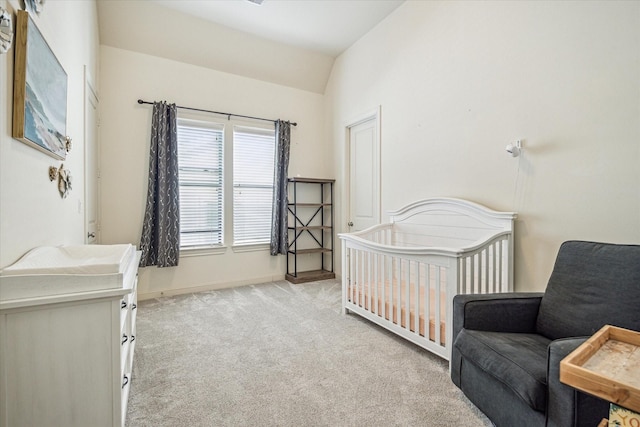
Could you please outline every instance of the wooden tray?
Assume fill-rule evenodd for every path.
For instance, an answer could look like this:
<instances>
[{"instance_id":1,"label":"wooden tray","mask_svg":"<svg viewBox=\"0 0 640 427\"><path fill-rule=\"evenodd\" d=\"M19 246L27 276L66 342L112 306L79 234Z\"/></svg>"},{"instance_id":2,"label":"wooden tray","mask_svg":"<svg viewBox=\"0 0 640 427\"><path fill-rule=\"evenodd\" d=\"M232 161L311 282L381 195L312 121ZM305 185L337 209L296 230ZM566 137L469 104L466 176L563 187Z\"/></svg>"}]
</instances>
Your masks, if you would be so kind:
<instances>
[{"instance_id":1,"label":"wooden tray","mask_svg":"<svg viewBox=\"0 0 640 427\"><path fill-rule=\"evenodd\" d=\"M606 325L560 362L560 381L577 389L617 404L630 410L640 412L640 332L633 331L612 326Z\"/></svg>"}]
</instances>

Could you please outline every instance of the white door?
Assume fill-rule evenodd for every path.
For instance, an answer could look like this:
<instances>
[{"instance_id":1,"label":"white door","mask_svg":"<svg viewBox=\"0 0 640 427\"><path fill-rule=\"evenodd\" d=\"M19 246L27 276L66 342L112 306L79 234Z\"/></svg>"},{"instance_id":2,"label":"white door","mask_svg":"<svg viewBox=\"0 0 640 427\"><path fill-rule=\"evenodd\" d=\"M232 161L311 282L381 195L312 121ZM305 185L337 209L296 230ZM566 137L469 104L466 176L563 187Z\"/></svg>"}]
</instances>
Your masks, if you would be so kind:
<instances>
[{"instance_id":1,"label":"white door","mask_svg":"<svg viewBox=\"0 0 640 427\"><path fill-rule=\"evenodd\" d=\"M379 223L380 219L380 165L379 122L379 114L376 112L348 127L349 133L349 211L348 220L349 232L359 231Z\"/></svg>"},{"instance_id":2,"label":"white door","mask_svg":"<svg viewBox=\"0 0 640 427\"><path fill-rule=\"evenodd\" d=\"M85 67L85 243L90 244L99 243L99 181L99 170L98 121L98 105L99 101L91 79Z\"/></svg>"}]
</instances>

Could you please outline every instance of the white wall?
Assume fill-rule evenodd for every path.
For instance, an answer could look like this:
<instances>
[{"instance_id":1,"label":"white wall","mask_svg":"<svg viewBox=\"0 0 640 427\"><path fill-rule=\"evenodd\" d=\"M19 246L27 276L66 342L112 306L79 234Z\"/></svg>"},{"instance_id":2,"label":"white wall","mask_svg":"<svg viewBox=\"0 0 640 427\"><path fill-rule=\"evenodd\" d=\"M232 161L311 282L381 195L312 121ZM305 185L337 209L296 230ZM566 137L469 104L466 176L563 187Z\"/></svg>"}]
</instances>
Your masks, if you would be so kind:
<instances>
[{"instance_id":1,"label":"white wall","mask_svg":"<svg viewBox=\"0 0 640 427\"><path fill-rule=\"evenodd\" d=\"M84 235L84 65L88 66L89 71L97 80L98 36L96 6L94 1L59 1L45 3L43 11L33 19L67 74L68 80L67 134L73 138L73 147L63 165L71 172L74 180L70 195L64 201L59 195L56 183L49 181L48 170L50 166L59 167L62 162L12 138L13 48L6 54L0 56L0 268L9 265L34 246L83 243ZM21 9L21 1L11 0L0 3L6 9L14 11Z\"/></svg>"},{"instance_id":2,"label":"white wall","mask_svg":"<svg viewBox=\"0 0 640 427\"><path fill-rule=\"evenodd\" d=\"M100 131L101 157L102 243L139 243L146 196L150 131L152 106L136 104L137 99L174 102L178 105L275 119L280 118L297 122L291 133L292 142L289 176L326 177L329 168L326 161L329 145L324 142L324 96L317 94L170 60L107 46L101 46L101 76L100 95L101 124ZM229 247L224 254L187 257L181 257L179 266L174 268L147 267L141 270L139 292L142 297L232 286L284 278L285 257L270 257L268 250L253 252L235 252ZM212 116L223 121L226 117Z\"/></svg>"},{"instance_id":3,"label":"white wall","mask_svg":"<svg viewBox=\"0 0 640 427\"><path fill-rule=\"evenodd\" d=\"M640 244L640 7L640 2L500 2L408 1L336 60L326 91L327 124L333 144L334 171L338 186L338 198L345 207L345 128L350 119L381 105L382 111L382 207L384 213L420 198L443 196L467 198L500 210L518 211L516 230L516 290L544 290L561 241L576 239ZM524 139L524 154L516 160L507 156L504 146L520 138ZM347 222L343 208L336 217L339 227Z\"/></svg>"},{"instance_id":4,"label":"white wall","mask_svg":"<svg viewBox=\"0 0 640 427\"><path fill-rule=\"evenodd\" d=\"M572 238L640 243L640 60L640 2L431 2L409 1L337 59L325 96L108 47L101 47L100 93L101 103L103 243L129 242L138 244L145 197L150 106L137 106L136 99L173 101L179 104L297 121L301 124L294 131L290 175L337 178L337 207L345 206L344 128L353 117L382 105L382 172L383 212L419 198L439 195L469 198L497 209L517 211L516 287L520 290L543 290L560 242ZM68 132L75 144L64 164L74 175L74 189L64 201L46 175L49 167L61 163L11 137L13 52L0 56L0 265L6 266L36 245L82 242L84 225L83 142L84 64L98 81L96 3L59 0L46 3L36 23L69 75ZM273 259L264 252L234 253L230 249L223 255L187 258L175 269L146 269L142 273L141 294L229 284L284 275L283 258ZM507 157L503 146L523 137L525 152L518 160ZM0 2L12 11L20 7L18 0ZM337 210L336 225L346 224L342 209Z\"/></svg>"}]
</instances>

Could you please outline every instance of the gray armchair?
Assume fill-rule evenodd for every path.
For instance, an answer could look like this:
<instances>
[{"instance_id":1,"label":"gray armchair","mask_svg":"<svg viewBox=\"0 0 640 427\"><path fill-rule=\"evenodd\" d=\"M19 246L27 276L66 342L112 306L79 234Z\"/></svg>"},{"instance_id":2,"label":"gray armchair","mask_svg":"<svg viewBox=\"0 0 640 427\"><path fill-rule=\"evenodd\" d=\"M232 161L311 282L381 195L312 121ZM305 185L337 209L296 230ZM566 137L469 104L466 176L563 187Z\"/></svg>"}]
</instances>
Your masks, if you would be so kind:
<instances>
[{"instance_id":1,"label":"gray armchair","mask_svg":"<svg viewBox=\"0 0 640 427\"><path fill-rule=\"evenodd\" d=\"M453 304L453 343L451 361L451 378L469 399L498 427L594 427L608 415L609 403L578 391L559 382L559 362L606 323L634 330L640 330L640 246L574 241L562 243L545 293L522 293L455 296Z\"/></svg>"}]
</instances>

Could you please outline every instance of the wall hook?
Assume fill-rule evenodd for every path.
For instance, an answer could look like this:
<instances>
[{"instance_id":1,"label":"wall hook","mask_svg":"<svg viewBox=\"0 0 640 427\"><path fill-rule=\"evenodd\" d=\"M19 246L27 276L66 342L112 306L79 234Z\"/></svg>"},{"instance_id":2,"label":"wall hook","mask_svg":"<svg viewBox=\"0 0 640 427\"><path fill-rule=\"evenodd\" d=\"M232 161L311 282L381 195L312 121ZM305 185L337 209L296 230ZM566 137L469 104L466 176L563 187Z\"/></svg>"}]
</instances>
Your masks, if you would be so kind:
<instances>
[{"instance_id":1,"label":"wall hook","mask_svg":"<svg viewBox=\"0 0 640 427\"><path fill-rule=\"evenodd\" d=\"M512 157L517 157L520 155L522 148L522 139L521 141L520 139L516 141L515 145L510 143L506 146L506 150L508 154Z\"/></svg>"}]
</instances>

